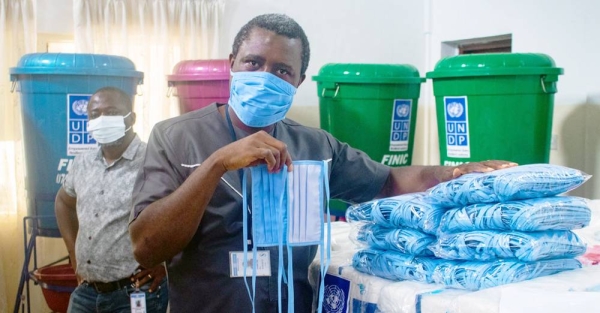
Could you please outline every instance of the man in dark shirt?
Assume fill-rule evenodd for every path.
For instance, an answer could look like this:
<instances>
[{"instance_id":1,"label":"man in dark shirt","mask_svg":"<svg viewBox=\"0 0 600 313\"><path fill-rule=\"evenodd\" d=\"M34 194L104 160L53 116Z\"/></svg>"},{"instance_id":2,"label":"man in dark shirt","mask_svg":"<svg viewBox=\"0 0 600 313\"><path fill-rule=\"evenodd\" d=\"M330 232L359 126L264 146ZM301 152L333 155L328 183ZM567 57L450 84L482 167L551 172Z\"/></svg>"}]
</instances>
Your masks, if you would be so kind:
<instances>
[{"instance_id":1,"label":"man in dark shirt","mask_svg":"<svg viewBox=\"0 0 600 313\"><path fill-rule=\"evenodd\" d=\"M157 124L150 138L144 163L134 187L134 206L130 228L136 258L142 265L151 266L167 260L170 286L170 304L173 312L252 312L252 304L243 278L231 277L229 253L243 250L243 220L241 171L255 165L266 164L270 171L279 172L285 164L292 171L292 160L330 160L329 172L331 197L358 202L410 192L422 191L440 182L474 171L484 172L511 165L501 161L465 164L456 167L418 166L391 168L373 161L364 153L340 142L323 130L306 127L284 118L297 87L304 81L310 54L309 43L301 27L286 15L268 14L255 17L241 29L234 40L230 61L233 76L229 104L216 104ZM295 312L311 312L312 291L307 278L308 266L315 256L316 247L295 247L293 251ZM255 312L278 312L277 275L256 278ZM277 247L270 252L272 272L276 274Z\"/></svg>"}]
</instances>

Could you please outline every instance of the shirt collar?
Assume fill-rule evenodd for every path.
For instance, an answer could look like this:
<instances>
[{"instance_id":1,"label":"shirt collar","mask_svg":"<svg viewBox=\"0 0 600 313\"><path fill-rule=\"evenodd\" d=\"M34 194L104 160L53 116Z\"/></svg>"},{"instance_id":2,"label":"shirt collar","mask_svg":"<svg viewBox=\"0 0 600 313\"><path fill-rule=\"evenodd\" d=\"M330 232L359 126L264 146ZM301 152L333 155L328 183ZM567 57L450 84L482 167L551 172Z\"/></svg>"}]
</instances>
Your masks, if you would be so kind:
<instances>
[{"instance_id":1,"label":"shirt collar","mask_svg":"<svg viewBox=\"0 0 600 313\"><path fill-rule=\"evenodd\" d=\"M132 160L135 156L141 141L138 135L136 133L135 136L129 145L120 158L113 163L113 165L117 161L123 158L128 160ZM103 154L102 155L102 150L99 146L97 154L95 159L99 161L104 161Z\"/></svg>"}]
</instances>

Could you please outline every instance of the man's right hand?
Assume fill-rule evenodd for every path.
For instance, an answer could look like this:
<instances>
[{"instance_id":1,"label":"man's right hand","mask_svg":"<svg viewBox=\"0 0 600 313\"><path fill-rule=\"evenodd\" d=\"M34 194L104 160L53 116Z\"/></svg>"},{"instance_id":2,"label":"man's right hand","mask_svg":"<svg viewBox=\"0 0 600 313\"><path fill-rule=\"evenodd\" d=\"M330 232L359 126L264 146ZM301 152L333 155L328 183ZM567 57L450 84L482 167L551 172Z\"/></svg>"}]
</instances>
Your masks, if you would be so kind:
<instances>
[{"instance_id":1,"label":"man's right hand","mask_svg":"<svg viewBox=\"0 0 600 313\"><path fill-rule=\"evenodd\" d=\"M273 137L264 131L258 132L232 143L216 151L215 155L218 159L220 163L226 171L235 170L246 167L255 166L261 164L266 164L270 172L278 172L286 164L288 168L288 172L292 170L292 159L287 149L287 145Z\"/></svg>"}]
</instances>

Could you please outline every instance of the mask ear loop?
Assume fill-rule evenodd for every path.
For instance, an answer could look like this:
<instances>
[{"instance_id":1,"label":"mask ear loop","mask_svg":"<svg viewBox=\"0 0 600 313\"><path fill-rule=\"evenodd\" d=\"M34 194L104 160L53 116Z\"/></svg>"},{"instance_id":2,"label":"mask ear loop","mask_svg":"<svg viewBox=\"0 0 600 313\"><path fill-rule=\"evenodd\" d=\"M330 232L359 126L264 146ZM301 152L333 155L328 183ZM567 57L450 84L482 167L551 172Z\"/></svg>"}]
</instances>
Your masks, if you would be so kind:
<instances>
[{"instance_id":1,"label":"mask ear loop","mask_svg":"<svg viewBox=\"0 0 600 313\"><path fill-rule=\"evenodd\" d=\"M284 251L284 243L287 229L281 227L278 236L279 245L278 249L279 255L278 278L278 312L283 313L282 306L281 296L282 292L282 281L287 281L285 276L284 265L284 259L283 255ZM288 198L286 196L288 189L288 177L290 176L287 171L287 167L285 164L281 170L285 173L284 178L279 182L283 184L282 190L284 190L280 196L278 206L278 217L279 225L286 225L287 205ZM291 261L291 257L292 256L288 255L288 263L292 262Z\"/></svg>"},{"instance_id":2,"label":"mask ear loop","mask_svg":"<svg viewBox=\"0 0 600 313\"><path fill-rule=\"evenodd\" d=\"M330 210L328 205L330 196L328 175L329 176L327 161L322 161L322 170L320 176L320 181L325 190L325 197L321 196L320 198L322 207L326 209L326 217L327 233L326 244L324 244L324 225L322 222L321 241L320 257L321 271L321 278L319 291L318 310L317 312L322 312L322 306L323 302L325 285L324 281L329 265L331 257L331 217ZM323 188L319 188L319 190L323 190Z\"/></svg>"},{"instance_id":3,"label":"mask ear loop","mask_svg":"<svg viewBox=\"0 0 600 313\"><path fill-rule=\"evenodd\" d=\"M125 125L125 119L131 115L132 113L132 111L129 112L129 113L123 116L123 121ZM126 133L130 130L131 130L133 125L129 126L128 128L126 128L124 132Z\"/></svg>"},{"instance_id":4,"label":"mask ear loop","mask_svg":"<svg viewBox=\"0 0 600 313\"><path fill-rule=\"evenodd\" d=\"M291 244L289 241L289 235L290 231L290 226L295 226L297 225L288 225L287 233L288 239L287 249L288 253L288 262L287 266L288 272L288 280L287 284L288 288L288 313L294 313L294 291L293 280L294 282L293 273L293 266L292 262L293 258L293 249ZM295 179L294 183L298 185L298 188L293 188L298 190L300 180L296 180L296 179L300 173L301 166L296 162L294 162L294 169L292 173L293 180ZM299 197L295 197L295 194L292 192L288 192L293 195L294 195L293 200L294 202L302 200ZM288 210L290 210L289 207L290 203L288 203ZM289 217L288 219L288 224L289 224Z\"/></svg>"},{"instance_id":5,"label":"mask ear loop","mask_svg":"<svg viewBox=\"0 0 600 313\"><path fill-rule=\"evenodd\" d=\"M248 213L246 209L247 207L247 179L245 171L242 177L243 205L243 251L243 277L246 288L250 299L252 304L253 312L255 312L254 295L251 291L247 279L247 266L248 244ZM253 265L253 278L255 275L255 270ZM256 263L254 259L252 263ZM252 248L254 249L255 244Z\"/></svg>"}]
</instances>

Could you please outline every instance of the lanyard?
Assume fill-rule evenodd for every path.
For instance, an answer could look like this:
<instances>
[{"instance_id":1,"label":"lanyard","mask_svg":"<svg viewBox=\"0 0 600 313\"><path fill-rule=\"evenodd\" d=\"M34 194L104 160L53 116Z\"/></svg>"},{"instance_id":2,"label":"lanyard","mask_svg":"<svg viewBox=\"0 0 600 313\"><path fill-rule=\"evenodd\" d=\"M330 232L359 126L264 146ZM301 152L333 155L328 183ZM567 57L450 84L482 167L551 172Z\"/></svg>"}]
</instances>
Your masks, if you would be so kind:
<instances>
[{"instance_id":1,"label":"lanyard","mask_svg":"<svg viewBox=\"0 0 600 313\"><path fill-rule=\"evenodd\" d=\"M237 137L230 117L229 110L229 106L225 108L226 118L228 125L232 141L233 142L237 141ZM248 231L248 237L245 241L250 249L252 249L252 224L249 218L247 223ZM238 169L238 173L243 192L245 196L244 172L242 168ZM248 213L251 217L252 212L251 209L251 205L246 204ZM244 195L244 203L246 198Z\"/></svg>"},{"instance_id":2,"label":"lanyard","mask_svg":"<svg viewBox=\"0 0 600 313\"><path fill-rule=\"evenodd\" d=\"M237 141L237 137L230 117L229 110L229 106L226 108L225 109L226 117L229 129L230 135L232 139L232 143L233 142ZM240 179L240 183L244 182L243 181L243 171L242 169L238 169L238 174Z\"/></svg>"}]
</instances>

